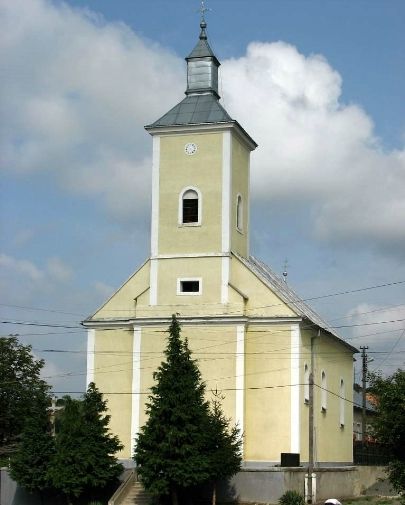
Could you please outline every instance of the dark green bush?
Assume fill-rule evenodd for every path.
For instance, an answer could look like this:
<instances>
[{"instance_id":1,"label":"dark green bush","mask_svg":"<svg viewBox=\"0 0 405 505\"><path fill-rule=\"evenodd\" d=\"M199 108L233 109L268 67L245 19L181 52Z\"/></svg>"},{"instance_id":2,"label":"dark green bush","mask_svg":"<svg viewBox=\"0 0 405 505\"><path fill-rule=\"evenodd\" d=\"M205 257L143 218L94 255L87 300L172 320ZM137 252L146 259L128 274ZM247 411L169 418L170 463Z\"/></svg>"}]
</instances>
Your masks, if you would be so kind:
<instances>
[{"instance_id":1,"label":"dark green bush","mask_svg":"<svg viewBox=\"0 0 405 505\"><path fill-rule=\"evenodd\" d=\"M279 502L280 505L305 505L305 501L304 498L299 492L295 491L287 491L280 497Z\"/></svg>"}]
</instances>

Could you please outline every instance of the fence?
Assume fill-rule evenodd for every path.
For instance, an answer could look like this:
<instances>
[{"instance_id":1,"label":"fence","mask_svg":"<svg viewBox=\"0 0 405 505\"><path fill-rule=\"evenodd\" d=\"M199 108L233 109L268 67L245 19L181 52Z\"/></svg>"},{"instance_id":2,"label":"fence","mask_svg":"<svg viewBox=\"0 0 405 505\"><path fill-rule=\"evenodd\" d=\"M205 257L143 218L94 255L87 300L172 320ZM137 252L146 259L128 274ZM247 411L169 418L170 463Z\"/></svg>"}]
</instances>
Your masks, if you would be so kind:
<instances>
[{"instance_id":1,"label":"fence","mask_svg":"<svg viewBox=\"0 0 405 505\"><path fill-rule=\"evenodd\" d=\"M386 447L382 445L377 443L367 442L364 444L360 441L354 441L353 446L353 460L355 465L374 466L384 466L388 464L390 458Z\"/></svg>"}]
</instances>

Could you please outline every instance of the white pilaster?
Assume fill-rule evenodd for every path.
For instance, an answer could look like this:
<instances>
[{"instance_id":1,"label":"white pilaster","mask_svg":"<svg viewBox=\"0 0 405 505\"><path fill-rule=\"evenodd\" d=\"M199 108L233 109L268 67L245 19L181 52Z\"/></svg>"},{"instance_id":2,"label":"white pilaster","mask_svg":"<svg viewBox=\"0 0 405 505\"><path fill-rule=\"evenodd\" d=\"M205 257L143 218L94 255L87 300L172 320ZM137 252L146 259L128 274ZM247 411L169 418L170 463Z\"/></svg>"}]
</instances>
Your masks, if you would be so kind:
<instances>
[{"instance_id":1,"label":"white pilaster","mask_svg":"<svg viewBox=\"0 0 405 505\"><path fill-rule=\"evenodd\" d=\"M153 136L153 147L152 170L152 201L151 224L151 256L154 257L158 255L158 243L159 221L159 194L160 148L160 136Z\"/></svg>"},{"instance_id":2,"label":"white pilaster","mask_svg":"<svg viewBox=\"0 0 405 505\"><path fill-rule=\"evenodd\" d=\"M247 200L246 204L247 206L246 213L247 211L247 216L245 230L246 237L247 251L247 258L249 258L250 254L250 157L249 155L248 162L248 179L247 196Z\"/></svg>"},{"instance_id":3,"label":"white pilaster","mask_svg":"<svg viewBox=\"0 0 405 505\"><path fill-rule=\"evenodd\" d=\"M291 348L290 369L290 381L291 385L290 390L290 436L291 446L290 451L293 453L300 453L300 371L300 329L299 324L291 324L291 335L290 344Z\"/></svg>"},{"instance_id":4,"label":"white pilaster","mask_svg":"<svg viewBox=\"0 0 405 505\"><path fill-rule=\"evenodd\" d=\"M132 402L131 425L131 457L134 453L136 435L139 433L140 425L140 377L141 373L140 369L141 357L141 327L135 325L133 332L133 347L132 382Z\"/></svg>"},{"instance_id":5,"label":"white pilaster","mask_svg":"<svg viewBox=\"0 0 405 505\"><path fill-rule=\"evenodd\" d=\"M230 256L223 256L221 263L221 303L224 304L228 303L229 299L229 287L230 265Z\"/></svg>"},{"instance_id":6,"label":"white pilaster","mask_svg":"<svg viewBox=\"0 0 405 505\"><path fill-rule=\"evenodd\" d=\"M222 171L222 252L230 252L230 223L231 211L230 207L231 191L231 182L232 172L231 168L232 162L232 139L230 130L223 133Z\"/></svg>"},{"instance_id":7,"label":"white pilaster","mask_svg":"<svg viewBox=\"0 0 405 505\"><path fill-rule=\"evenodd\" d=\"M231 205L232 168L232 137L230 131L225 131L223 135L222 168L222 253L229 253L231 245L230 242ZM230 261L230 257L223 257L222 260L221 271L221 303L228 303L229 299L229 281Z\"/></svg>"},{"instance_id":8,"label":"white pilaster","mask_svg":"<svg viewBox=\"0 0 405 505\"><path fill-rule=\"evenodd\" d=\"M157 298L158 276L158 260L152 258L150 261L150 289L149 293L150 299L150 305L157 305Z\"/></svg>"},{"instance_id":9,"label":"white pilaster","mask_svg":"<svg viewBox=\"0 0 405 505\"><path fill-rule=\"evenodd\" d=\"M245 382L244 378L245 370L245 325L238 325L236 328L236 378L235 389L236 387L235 410L235 420L242 434L244 430L244 394ZM243 446L242 451L243 453Z\"/></svg>"},{"instance_id":10,"label":"white pilaster","mask_svg":"<svg viewBox=\"0 0 405 505\"><path fill-rule=\"evenodd\" d=\"M87 369L86 384L86 388L90 382L94 382L94 378L95 348L95 329L88 329L87 332Z\"/></svg>"}]
</instances>

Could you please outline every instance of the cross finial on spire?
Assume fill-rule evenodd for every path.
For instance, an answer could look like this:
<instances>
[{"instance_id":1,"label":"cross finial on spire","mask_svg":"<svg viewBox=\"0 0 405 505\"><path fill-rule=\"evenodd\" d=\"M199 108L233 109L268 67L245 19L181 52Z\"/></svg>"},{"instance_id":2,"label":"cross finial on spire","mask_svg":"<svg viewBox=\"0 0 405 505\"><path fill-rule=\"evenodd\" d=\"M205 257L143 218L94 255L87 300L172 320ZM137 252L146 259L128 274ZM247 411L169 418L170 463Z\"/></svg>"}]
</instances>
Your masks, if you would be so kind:
<instances>
[{"instance_id":1,"label":"cross finial on spire","mask_svg":"<svg viewBox=\"0 0 405 505\"><path fill-rule=\"evenodd\" d=\"M201 6L199 10L199 11L201 15L201 23L205 23L205 12L212 10L206 7L205 8L205 4L204 0L201 0Z\"/></svg>"},{"instance_id":2,"label":"cross finial on spire","mask_svg":"<svg viewBox=\"0 0 405 505\"><path fill-rule=\"evenodd\" d=\"M200 36L199 35L200 40L206 40L207 38L206 32L205 30L207 25L205 19L205 13L212 10L206 7L205 8L205 4L204 0L201 0L201 5L199 11L201 15L201 19L200 24L201 29Z\"/></svg>"},{"instance_id":3,"label":"cross finial on spire","mask_svg":"<svg viewBox=\"0 0 405 505\"><path fill-rule=\"evenodd\" d=\"M284 278L284 281L287 282L288 270L287 271L289 264L288 266L288 261L289 260L285 259L284 266L283 274L282 274Z\"/></svg>"}]
</instances>

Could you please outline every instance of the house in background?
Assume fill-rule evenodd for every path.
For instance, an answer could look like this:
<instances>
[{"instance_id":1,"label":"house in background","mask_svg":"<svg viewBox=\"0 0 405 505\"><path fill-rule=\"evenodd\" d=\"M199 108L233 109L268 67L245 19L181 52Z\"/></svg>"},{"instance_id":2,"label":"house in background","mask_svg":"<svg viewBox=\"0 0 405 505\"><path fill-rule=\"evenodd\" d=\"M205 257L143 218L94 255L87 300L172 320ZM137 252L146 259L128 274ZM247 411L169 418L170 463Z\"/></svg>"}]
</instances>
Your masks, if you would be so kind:
<instances>
[{"instance_id":1,"label":"house in background","mask_svg":"<svg viewBox=\"0 0 405 505\"><path fill-rule=\"evenodd\" d=\"M363 405L363 397L361 387L355 384L354 388L353 397L353 441L363 441L362 425ZM372 425L373 419L376 414L376 409L375 405L367 394L366 399L366 437L365 441L369 442L374 440L372 433L373 433Z\"/></svg>"},{"instance_id":2,"label":"house in background","mask_svg":"<svg viewBox=\"0 0 405 505\"><path fill-rule=\"evenodd\" d=\"M94 381L107 400L111 416L111 429L125 445L118 457L129 463L133 454L135 440L140 428L146 421L145 404L153 382L153 373L163 359L167 330L172 314L176 312L207 386L208 398L212 389L222 392L224 413L244 431L243 464L245 469L262 470L280 464L281 453L298 453L302 464L308 461L309 374L312 366L314 373L314 456L318 465L348 465L352 464L353 388L353 353L358 351L343 340L281 279L264 263L250 255L249 239L250 185L250 154L258 145L238 122L230 116L221 104L218 89L218 61L207 40L206 25L203 19L197 44L187 59L187 82L186 97L160 118L146 127L153 140L151 255L105 304L83 323L88 330L87 381Z\"/></svg>"}]
</instances>

